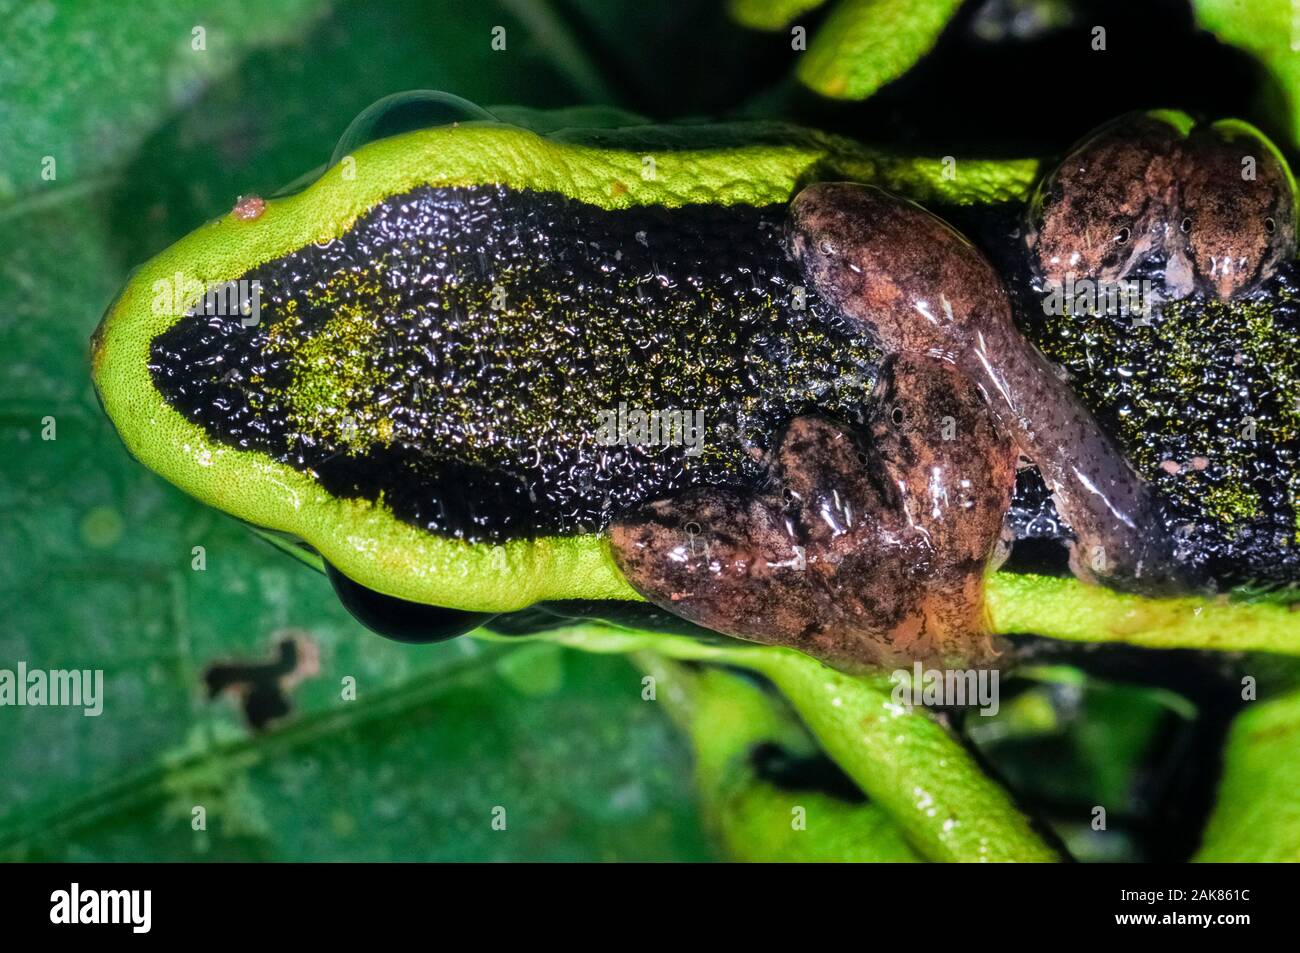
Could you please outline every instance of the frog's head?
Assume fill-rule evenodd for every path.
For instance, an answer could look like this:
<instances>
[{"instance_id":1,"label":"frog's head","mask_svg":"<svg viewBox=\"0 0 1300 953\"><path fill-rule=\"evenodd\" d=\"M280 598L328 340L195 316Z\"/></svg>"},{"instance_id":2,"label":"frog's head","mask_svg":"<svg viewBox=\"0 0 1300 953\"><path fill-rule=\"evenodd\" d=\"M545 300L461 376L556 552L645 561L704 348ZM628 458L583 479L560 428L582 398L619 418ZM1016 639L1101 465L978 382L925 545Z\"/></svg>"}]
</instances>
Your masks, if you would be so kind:
<instances>
[{"instance_id":1,"label":"frog's head","mask_svg":"<svg viewBox=\"0 0 1300 953\"><path fill-rule=\"evenodd\" d=\"M1180 164L1179 219L1171 234L1171 264L1180 258L1203 292L1225 299L1251 291L1270 276L1279 264L1296 256L1296 192L1289 168L1279 151L1262 133L1242 121L1230 120L1195 130L1186 142Z\"/></svg>"},{"instance_id":2,"label":"frog's head","mask_svg":"<svg viewBox=\"0 0 1300 953\"><path fill-rule=\"evenodd\" d=\"M450 190L463 184L493 194L505 172L473 165L481 156L518 155L530 167L545 167L550 145L532 134L498 125L435 128L368 144L297 194L237 204L141 265L109 307L90 342L91 373L103 406L129 451L145 465L198 500L253 525L309 544L311 558L382 596L454 610L502 613L560 597L626 598L630 590L612 565L599 538L591 533L478 541L433 522L467 495L467 466L430 425L427 441L414 449L383 394L411 376L420 386L403 388L416 421L423 399L430 407L452 392L406 361L420 342L413 337L396 350L378 316L405 313L391 300L400 294L413 262L369 255L358 222L380 231L409 210L403 203L415 189L447 188L446 221L462 224ZM527 489L504 478L483 484L481 494L455 514L467 521L500 496L498 511L530 513ZM491 283L465 268L465 295L447 296L492 318ZM428 480L418 485L411 469L421 467ZM628 166L639 168L640 157L628 155ZM431 216L444 206L420 205ZM451 417L430 412L434 424Z\"/></svg>"},{"instance_id":3,"label":"frog's head","mask_svg":"<svg viewBox=\"0 0 1300 953\"><path fill-rule=\"evenodd\" d=\"M1048 286L1064 287L1070 278L1115 282L1160 269L1175 178L1173 160L1180 130L1165 116L1134 113L1108 123L1075 145L1056 169L1041 181L1031 202L1025 240L1033 268Z\"/></svg>"}]
</instances>

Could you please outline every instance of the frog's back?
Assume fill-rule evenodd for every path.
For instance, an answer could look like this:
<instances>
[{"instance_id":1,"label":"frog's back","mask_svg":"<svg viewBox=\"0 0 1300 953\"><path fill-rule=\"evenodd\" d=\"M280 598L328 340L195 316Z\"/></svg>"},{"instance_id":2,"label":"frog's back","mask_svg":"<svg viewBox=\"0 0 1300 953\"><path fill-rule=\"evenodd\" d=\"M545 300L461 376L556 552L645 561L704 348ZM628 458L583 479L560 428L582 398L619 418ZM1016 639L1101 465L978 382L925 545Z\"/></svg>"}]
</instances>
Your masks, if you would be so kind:
<instances>
[{"instance_id":1,"label":"frog's back","mask_svg":"<svg viewBox=\"0 0 1300 953\"><path fill-rule=\"evenodd\" d=\"M221 444L259 451L310 475L335 496L385 501L398 518L432 532L477 542L597 531L626 507L688 487L754 478L754 454L783 420L814 407L851 418L872 386L876 354L865 337L840 329L830 311L804 290L784 251L782 207L696 205L605 210L556 194L489 186L450 188L423 186L381 202L335 241L305 247L247 270L238 280L259 291L257 322L201 305L151 341L150 370L166 401Z\"/></svg>"}]
</instances>

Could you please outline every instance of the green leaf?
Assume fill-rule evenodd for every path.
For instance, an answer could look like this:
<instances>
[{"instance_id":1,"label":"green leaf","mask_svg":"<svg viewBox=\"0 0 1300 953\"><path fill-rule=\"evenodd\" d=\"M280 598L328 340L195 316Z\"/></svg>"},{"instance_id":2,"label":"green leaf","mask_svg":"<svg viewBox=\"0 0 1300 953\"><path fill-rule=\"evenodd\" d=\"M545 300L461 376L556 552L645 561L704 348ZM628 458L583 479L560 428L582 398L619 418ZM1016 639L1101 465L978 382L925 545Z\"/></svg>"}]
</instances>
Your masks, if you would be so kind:
<instances>
[{"instance_id":1,"label":"green leaf","mask_svg":"<svg viewBox=\"0 0 1300 953\"><path fill-rule=\"evenodd\" d=\"M1041 839L1004 790L986 776L959 739L923 710L908 709L894 702L888 679L857 677L837 672L802 654L784 649L707 645L682 637L593 625L577 625L540 634L535 637L594 652L652 651L672 658L723 662L759 672L777 685L822 748L902 831L910 844L926 859L940 861L1051 861L1059 858Z\"/></svg>"},{"instance_id":2,"label":"green leaf","mask_svg":"<svg viewBox=\"0 0 1300 953\"><path fill-rule=\"evenodd\" d=\"M7 130L0 142L0 203L89 179L121 164L141 141L173 111L188 106L207 84L231 72L250 51L297 38L328 5L322 0L290 0L270 6L255 0L237 0L219 5L193 0L165 3L99 4L95 3L29 4L5 0L0 3L0 20L6 24L4 55L0 59L0 128ZM45 156L54 159L56 179L42 177Z\"/></svg>"},{"instance_id":3,"label":"green leaf","mask_svg":"<svg viewBox=\"0 0 1300 953\"><path fill-rule=\"evenodd\" d=\"M0 855L9 859L333 860L343 856L358 860L699 860L713 856L694 815L690 791L678 783L686 751L654 707L640 702L637 676L620 660L559 653L556 690L543 697L492 674L516 653L501 645L468 653L457 649L453 663L385 688L361 689L357 701L300 717L267 734L252 737L225 721L206 718L150 765L46 805L37 799L0 825ZM192 830L193 808L204 808L207 830ZM504 808L505 829L492 827L495 808Z\"/></svg>"},{"instance_id":4,"label":"green leaf","mask_svg":"<svg viewBox=\"0 0 1300 953\"><path fill-rule=\"evenodd\" d=\"M1068 641L1121 643L1149 648L1176 648L1227 651L1263 651L1300 656L1300 627L1289 601L1238 601L1228 596L1208 597L1194 596L1154 599L1126 594L1071 579L998 572L989 578L987 600L995 631L1006 633L1034 633Z\"/></svg>"},{"instance_id":5,"label":"green leaf","mask_svg":"<svg viewBox=\"0 0 1300 953\"><path fill-rule=\"evenodd\" d=\"M730 16L741 25L753 29L775 31L788 24L793 23L796 18L821 6L826 0L728 0L727 8Z\"/></svg>"},{"instance_id":6,"label":"green leaf","mask_svg":"<svg viewBox=\"0 0 1300 953\"><path fill-rule=\"evenodd\" d=\"M961 0L840 0L816 34L805 55L800 60L796 75L805 85L824 96L837 99L859 100L869 97L885 84L904 74L933 47L943 29L961 5Z\"/></svg>"},{"instance_id":7,"label":"green leaf","mask_svg":"<svg viewBox=\"0 0 1300 953\"><path fill-rule=\"evenodd\" d=\"M1259 63L1266 82L1261 92L1258 112L1263 115L1275 117L1284 124L1293 149L1300 148L1300 56L1296 52L1300 39L1300 26L1292 0L1191 0L1197 25L1215 34L1221 41L1237 47L1249 54Z\"/></svg>"},{"instance_id":8,"label":"green leaf","mask_svg":"<svg viewBox=\"0 0 1300 953\"><path fill-rule=\"evenodd\" d=\"M1233 723L1225 749L1225 763L1215 808L1206 829L1196 862L1300 862L1300 801L1295 794L1300 787L1300 693L1293 693L1274 700L1251 702Z\"/></svg>"},{"instance_id":9,"label":"green leaf","mask_svg":"<svg viewBox=\"0 0 1300 953\"><path fill-rule=\"evenodd\" d=\"M1060 859L1038 836L1005 791L987 776L958 739L925 712L904 710L892 700L888 681L849 677L794 653L770 653L753 665L781 688L828 754L887 812L921 854L931 860L951 862L1042 862Z\"/></svg>"},{"instance_id":10,"label":"green leaf","mask_svg":"<svg viewBox=\"0 0 1300 953\"><path fill-rule=\"evenodd\" d=\"M690 670L647 651L634 656L643 670L656 679L657 695L691 738L696 758L695 776L703 810L730 855L737 860L779 862L912 862L919 859L886 812L874 803L854 803L817 790L781 790L757 777L750 757L756 746L768 742L792 753L808 757L818 750L793 719L766 693L749 681L723 669Z\"/></svg>"}]
</instances>

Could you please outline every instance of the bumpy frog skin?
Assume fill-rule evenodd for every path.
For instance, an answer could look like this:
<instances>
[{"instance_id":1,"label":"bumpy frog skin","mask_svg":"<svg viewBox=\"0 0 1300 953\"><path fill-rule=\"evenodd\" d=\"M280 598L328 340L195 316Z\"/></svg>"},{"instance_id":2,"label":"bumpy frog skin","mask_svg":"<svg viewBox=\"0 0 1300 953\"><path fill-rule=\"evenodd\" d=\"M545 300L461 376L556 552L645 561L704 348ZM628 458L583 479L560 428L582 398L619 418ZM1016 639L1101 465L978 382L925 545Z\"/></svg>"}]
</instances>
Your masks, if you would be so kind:
<instances>
[{"instance_id":1,"label":"bumpy frog skin","mask_svg":"<svg viewBox=\"0 0 1300 953\"><path fill-rule=\"evenodd\" d=\"M1162 259L1174 191L1177 130L1160 118L1140 115L1121 118L1098 129L1072 150L1051 175L1042 181L1031 203L1026 240L1035 268L1047 284L1063 286L1070 276L1110 282L1122 280Z\"/></svg>"},{"instance_id":2,"label":"bumpy frog skin","mask_svg":"<svg viewBox=\"0 0 1300 953\"><path fill-rule=\"evenodd\" d=\"M1087 136L1040 185L1032 201L1025 238L1033 267L1047 285L1064 285L1070 276L1109 282L1140 278L1159 279L1163 298L1181 299L1195 292L1226 299L1252 291L1296 252L1296 213L1294 188L1283 158L1265 136L1243 122L1227 121L1189 130L1191 121L1176 114L1128 114Z\"/></svg>"},{"instance_id":3,"label":"bumpy frog skin","mask_svg":"<svg viewBox=\"0 0 1300 953\"><path fill-rule=\"evenodd\" d=\"M1002 430L1039 469L1077 540L1071 551L1071 567L1080 579L1103 579L1115 587L1151 593L1182 586L1180 576L1148 486L1048 362L1015 328L1004 284L989 262L959 233L920 206L870 186L828 182L803 189L790 206L790 246L809 283L848 320L870 329L886 351L927 353L945 357L970 376L982 392Z\"/></svg>"},{"instance_id":4,"label":"bumpy frog skin","mask_svg":"<svg viewBox=\"0 0 1300 953\"><path fill-rule=\"evenodd\" d=\"M1182 154L1177 225L1169 230L1170 269L1191 268L1202 291L1226 299L1251 291L1271 275L1279 264L1296 256L1296 206L1293 186L1281 156L1256 131L1236 123L1195 130L1186 141Z\"/></svg>"},{"instance_id":5,"label":"bumpy frog skin","mask_svg":"<svg viewBox=\"0 0 1300 953\"><path fill-rule=\"evenodd\" d=\"M703 626L740 638L791 647L850 670L905 664L917 659L982 665L995 657L983 606L984 574L995 551L1014 483L1016 451L1000 434L981 396L967 377L945 360L909 353L889 360L874 398L867 440L827 418L807 416L791 420L768 459L769 488L757 494L724 488L704 488L653 503L611 526L611 546L617 563L634 587L652 602Z\"/></svg>"}]
</instances>

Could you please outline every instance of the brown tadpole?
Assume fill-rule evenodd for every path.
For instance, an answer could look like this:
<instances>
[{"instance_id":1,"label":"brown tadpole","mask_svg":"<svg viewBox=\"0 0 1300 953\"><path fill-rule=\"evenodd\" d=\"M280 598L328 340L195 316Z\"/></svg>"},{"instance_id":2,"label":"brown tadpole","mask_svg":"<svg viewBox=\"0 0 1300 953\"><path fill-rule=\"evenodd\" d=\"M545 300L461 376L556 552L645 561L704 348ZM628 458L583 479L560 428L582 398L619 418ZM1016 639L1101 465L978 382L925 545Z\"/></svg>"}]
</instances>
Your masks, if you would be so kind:
<instances>
[{"instance_id":1,"label":"brown tadpole","mask_svg":"<svg viewBox=\"0 0 1300 953\"><path fill-rule=\"evenodd\" d=\"M1167 113L1140 112L1123 115L1088 134L1041 180L1029 205L1024 240L1031 267L1048 286L1062 287L1072 278L1112 283L1139 278L1157 278L1163 297L1176 300L1198 292L1225 300L1253 292L1296 253L1297 195L1284 157L1262 132L1244 122L1232 119L1193 126L1191 117L1173 118Z\"/></svg>"},{"instance_id":2,"label":"brown tadpole","mask_svg":"<svg viewBox=\"0 0 1300 953\"><path fill-rule=\"evenodd\" d=\"M210 700L226 693L237 699L250 726L256 731L264 730L271 722L285 717L292 710L291 693L300 682L320 674L320 650L308 633L300 630L287 630L279 634L274 656L266 661L232 660L212 663L204 672L204 681Z\"/></svg>"},{"instance_id":3,"label":"brown tadpole","mask_svg":"<svg viewBox=\"0 0 1300 953\"><path fill-rule=\"evenodd\" d=\"M1202 291L1225 300L1257 289L1282 263L1295 258L1297 213L1295 190L1284 158L1263 134L1244 123L1231 120L1197 128L1188 137L1181 152L1178 204L1169 230L1171 262L1186 261Z\"/></svg>"},{"instance_id":4,"label":"brown tadpole","mask_svg":"<svg viewBox=\"0 0 1300 953\"><path fill-rule=\"evenodd\" d=\"M1150 487L1050 363L1015 327L1005 286L993 266L964 236L924 208L874 187L849 183L824 183L808 186L794 198L789 211L789 248L809 284L852 325L870 332L886 352L941 354L975 383L1001 430L1039 470L1076 538L1071 550L1071 568L1081 580L1102 580L1116 588L1153 594L1188 588Z\"/></svg>"},{"instance_id":5,"label":"brown tadpole","mask_svg":"<svg viewBox=\"0 0 1300 953\"><path fill-rule=\"evenodd\" d=\"M1101 125L1073 146L1059 164L1041 179L1029 204L1024 242L1033 269L1048 287L1064 287L1073 278L1113 283L1161 270L1166 261L1170 230L1176 227L1177 182L1182 133L1169 119L1145 113L1130 113ZM1182 298L1193 291L1190 269L1175 264L1165 269L1163 291L1166 298Z\"/></svg>"},{"instance_id":6,"label":"brown tadpole","mask_svg":"<svg viewBox=\"0 0 1300 953\"><path fill-rule=\"evenodd\" d=\"M944 359L908 353L888 359L875 394L866 434L819 415L793 418L782 432L767 459L767 481L758 489L702 487L654 502L614 523L609 536L614 559L631 584L649 601L702 626L742 639L794 648L849 672L925 662L987 666L998 658L984 608L984 579L998 542L1014 484L1017 450L998 430L982 398L968 377Z\"/></svg>"}]
</instances>

